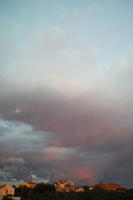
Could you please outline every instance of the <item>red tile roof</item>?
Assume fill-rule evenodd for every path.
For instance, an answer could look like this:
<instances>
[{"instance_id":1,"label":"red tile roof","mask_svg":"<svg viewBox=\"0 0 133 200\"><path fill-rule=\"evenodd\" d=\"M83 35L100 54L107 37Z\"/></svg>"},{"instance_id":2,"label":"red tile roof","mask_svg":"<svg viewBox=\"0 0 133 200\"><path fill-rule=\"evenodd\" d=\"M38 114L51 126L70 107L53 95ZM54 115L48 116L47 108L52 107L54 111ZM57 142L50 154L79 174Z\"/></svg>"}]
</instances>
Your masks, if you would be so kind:
<instances>
[{"instance_id":1,"label":"red tile roof","mask_svg":"<svg viewBox=\"0 0 133 200\"><path fill-rule=\"evenodd\" d=\"M74 183L72 181L68 180L60 180L56 182L62 184L63 184L67 182L69 182Z\"/></svg>"},{"instance_id":2,"label":"red tile roof","mask_svg":"<svg viewBox=\"0 0 133 200\"><path fill-rule=\"evenodd\" d=\"M16 188L23 187L33 188L34 187L37 185L37 182L26 182L21 185L16 185Z\"/></svg>"},{"instance_id":3,"label":"red tile roof","mask_svg":"<svg viewBox=\"0 0 133 200\"><path fill-rule=\"evenodd\" d=\"M60 180L57 182L62 184L70 180Z\"/></svg>"},{"instance_id":4,"label":"red tile roof","mask_svg":"<svg viewBox=\"0 0 133 200\"><path fill-rule=\"evenodd\" d=\"M98 183L92 186L89 187L91 188L102 187L103 189L108 190L114 190L125 189L126 190L126 188L125 188L121 185L112 183Z\"/></svg>"}]
</instances>

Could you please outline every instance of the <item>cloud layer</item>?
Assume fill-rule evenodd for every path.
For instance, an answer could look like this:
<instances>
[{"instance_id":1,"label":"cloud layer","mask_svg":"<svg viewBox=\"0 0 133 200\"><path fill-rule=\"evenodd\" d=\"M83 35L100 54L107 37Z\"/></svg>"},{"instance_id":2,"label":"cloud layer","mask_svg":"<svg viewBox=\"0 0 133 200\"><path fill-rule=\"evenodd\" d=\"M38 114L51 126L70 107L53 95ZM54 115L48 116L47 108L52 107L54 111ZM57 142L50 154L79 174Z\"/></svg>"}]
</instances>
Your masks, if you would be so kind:
<instances>
[{"instance_id":1,"label":"cloud layer","mask_svg":"<svg viewBox=\"0 0 133 200\"><path fill-rule=\"evenodd\" d=\"M0 128L1 139L0 142L2 165L3 170L10 170L14 172L18 178L25 178L29 176L31 171L40 176L46 177L52 180L59 178L68 177L76 180L84 179L90 182L102 179L103 180L120 182L130 184L131 176L127 179L127 175L132 168L132 162L131 158L132 152L132 144L133 134L132 121L131 119L132 113L123 101L120 102L105 98L106 94L104 93L100 97L99 93L85 93L81 95L69 96L49 87L38 88L29 86L24 88L16 87L12 93L10 90L13 86L10 82L10 84L3 83L5 89L0 102L1 113ZM18 173L18 167L21 168L24 173ZM125 172L125 176L121 175Z\"/></svg>"}]
</instances>

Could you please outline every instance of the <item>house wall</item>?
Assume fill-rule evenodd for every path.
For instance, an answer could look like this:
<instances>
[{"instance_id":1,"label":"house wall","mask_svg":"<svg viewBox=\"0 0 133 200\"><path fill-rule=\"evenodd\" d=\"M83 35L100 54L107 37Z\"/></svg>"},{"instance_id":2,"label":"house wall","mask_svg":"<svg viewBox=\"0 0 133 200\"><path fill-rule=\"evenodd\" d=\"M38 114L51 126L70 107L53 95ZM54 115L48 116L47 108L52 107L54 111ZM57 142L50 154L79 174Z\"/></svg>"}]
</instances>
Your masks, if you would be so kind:
<instances>
[{"instance_id":1,"label":"house wall","mask_svg":"<svg viewBox=\"0 0 133 200\"><path fill-rule=\"evenodd\" d=\"M68 181L69 182L61 183L56 183L55 186L57 191L66 191L67 192L75 190L74 189L74 184L73 183Z\"/></svg>"},{"instance_id":2,"label":"house wall","mask_svg":"<svg viewBox=\"0 0 133 200\"><path fill-rule=\"evenodd\" d=\"M84 189L82 188L75 188L75 192L84 192Z\"/></svg>"},{"instance_id":3,"label":"house wall","mask_svg":"<svg viewBox=\"0 0 133 200\"><path fill-rule=\"evenodd\" d=\"M12 186L8 185L4 185L6 186L0 188L0 196L10 195L14 195L15 191L15 190Z\"/></svg>"}]
</instances>

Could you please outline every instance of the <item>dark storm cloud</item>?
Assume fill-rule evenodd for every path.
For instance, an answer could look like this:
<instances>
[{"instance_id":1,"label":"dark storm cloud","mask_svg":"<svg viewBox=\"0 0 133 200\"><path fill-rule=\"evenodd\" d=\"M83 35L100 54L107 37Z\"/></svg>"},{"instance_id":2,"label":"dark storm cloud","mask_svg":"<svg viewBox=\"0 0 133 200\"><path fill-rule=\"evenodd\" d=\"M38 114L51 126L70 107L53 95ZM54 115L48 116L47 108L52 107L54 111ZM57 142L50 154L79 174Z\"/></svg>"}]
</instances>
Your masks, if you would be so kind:
<instances>
[{"instance_id":1,"label":"dark storm cloud","mask_svg":"<svg viewBox=\"0 0 133 200\"><path fill-rule=\"evenodd\" d=\"M27 177L31 170L42 176L48 176L52 179L55 179L63 177L71 177L74 179L85 179L89 180L100 179L119 181L129 183L126 174L121 176L125 169L128 174L128 169L130 172L133 165L131 160L133 133L132 123L130 119L131 112L127 112L124 107L118 104L109 103L109 101L106 106L106 99L102 98L103 101L98 101L98 94L91 94L75 97L63 96L62 94L51 88L42 89L36 87L33 89L30 85L26 88L22 88L9 84L3 83L5 89L0 99L0 112L1 116L0 125L0 135L1 139L0 144L0 155L2 159L7 159L2 161L2 168L16 173L17 177L19 177L18 168L22 168L25 173L21 175ZM13 92L10 91L14 88Z\"/></svg>"}]
</instances>

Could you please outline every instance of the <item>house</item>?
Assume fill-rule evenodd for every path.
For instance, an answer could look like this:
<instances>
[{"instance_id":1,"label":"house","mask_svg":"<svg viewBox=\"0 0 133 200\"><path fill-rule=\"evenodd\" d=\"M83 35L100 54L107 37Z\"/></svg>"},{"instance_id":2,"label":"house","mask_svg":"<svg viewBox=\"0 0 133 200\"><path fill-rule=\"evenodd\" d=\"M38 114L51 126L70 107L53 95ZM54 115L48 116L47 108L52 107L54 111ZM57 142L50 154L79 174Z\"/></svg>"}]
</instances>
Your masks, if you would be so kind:
<instances>
[{"instance_id":1,"label":"house","mask_svg":"<svg viewBox=\"0 0 133 200\"><path fill-rule=\"evenodd\" d=\"M76 187L74 191L77 192L84 192L84 189L82 187L78 187L77 189Z\"/></svg>"},{"instance_id":2,"label":"house","mask_svg":"<svg viewBox=\"0 0 133 200\"><path fill-rule=\"evenodd\" d=\"M15 188L12 186L8 184L6 184L0 187L0 197L5 197L3 196L9 195L14 196L15 192Z\"/></svg>"},{"instance_id":3,"label":"house","mask_svg":"<svg viewBox=\"0 0 133 200\"><path fill-rule=\"evenodd\" d=\"M74 191L74 183L72 181L68 180L60 180L58 181L54 184L56 189L56 191L61 192L65 191L66 192Z\"/></svg>"},{"instance_id":4,"label":"house","mask_svg":"<svg viewBox=\"0 0 133 200\"><path fill-rule=\"evenodd\" d=\"M94 185L89 187L89 190L96 189L94 188L99 188L99 187L104 189L107 190L120 191L125 190L127 189L122 186L122 185L111 183L106 183L100 182Z\"/></svg>"},{"instance_id":5,"label":"house","mask_svg":"<svg viewBox=\"0 0 133 200\"><path fill-rule=\"evenodd\" d=\"M34 188L37 184L37 182L26 182L21 185L16 185L16 188L25 187L30 188Z\"/></svg>"}]
</instances>

